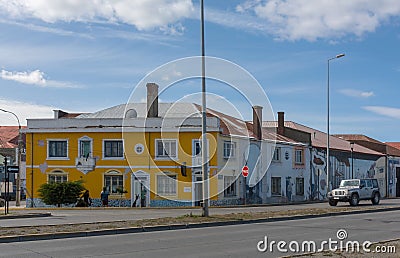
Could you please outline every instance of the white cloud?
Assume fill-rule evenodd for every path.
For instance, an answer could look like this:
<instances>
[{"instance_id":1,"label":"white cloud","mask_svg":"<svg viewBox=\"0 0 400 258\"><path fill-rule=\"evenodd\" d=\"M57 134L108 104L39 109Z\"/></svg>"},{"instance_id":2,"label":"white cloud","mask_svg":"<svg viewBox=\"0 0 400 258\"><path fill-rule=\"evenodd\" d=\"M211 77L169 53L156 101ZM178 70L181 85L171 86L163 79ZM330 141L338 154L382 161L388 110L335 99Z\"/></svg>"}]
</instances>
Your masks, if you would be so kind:
<instances>
[{"instance_id":1,"label":"white cloud","mask_svg":"<svg viewBox=\"0 0 400 258\"><path fill-rule=\"evenodd\" d=\"M40 105L12 100L0 99L0 108L5 110L10 111L16 114L20 121L21 125L26 125L26 119L39 118L53 118L53 110L57 108L55 108L50 106ZM8 113L0 112L0 124L3 125L18 125L18 124L14 116Z\"/></svg>"},{"instance_id":2,"label":"white cloud","mask_svg":"<svg viewBox=\"0 0 400 258\"><path fill-rule=\"evenodd\" d=\"M351 97L366 98L368 98L374 96L374 92L370 91L362 91L351 89L343 89L338 91L344 95Z\"/></svg>"},{"instance_id":3,"label":"white cloud","mask_svg":"<svg viewBox=\"0 0 400 258\"><path fill-rule=\"evenodd\" d=\"M249 0L237 6L236 10L241 13L246 12L253 12L259 17L267 21L267 25L271 34L275 35L278 39L289 40L299 40L304 39L309 41L313 41L323 38L340 38L347 35L354 35L359 37L368 32L372 32L383 23L389 21L389 19L400 15L400 1L396 0L383 0L379 1L363 0L291 0Z\"/></svg>"},{"instance_id":4,"label":"white cloud","mask_svg":"<svg viewBox=\"0 0 400 258\"><path fill-rule=\"evenodd\" d=\"M146 30L154 28L159 28L173 24L183 18L189 17L193 11L193 5L191 0L113 0L86 0L82 1L48 0L37 0L33 1L19 0L0 0L0 10L13 17L20 18L31 17L39 19L49 23L61 21L68 22L74 21L81 22L89 22L104 21L114 23L119 23L119 22L136 26L140 30Z\"/></svg>"},{"instance_id":5,"label":"white cloud","mask_svg":"<svg viewBox=\"0 0 400 258\"><path fill-rule=\"evenodd\" d=\"M48 80L45 79L45 74L39 70L37 70L30 72L13 72L7 71L3 69L0 74L0 78L1 78L5 80L10 80L26 84L30 84L37 85L42 87L65 88L82 88L82 87L73 83L60 81Z\"/></svg>"},{"instance_id":6,"label":"white cloud","mask_svg":"<svg viewBox=\"0 0 400 258\"><path fill-rule=\"evenodd\" d=\"M0 75L2 79L7 80L11 80L26 84L32 84L41 86L45 86L46 84L46 80L44 77L44 73L39 70L37 70L30 72L11 72L4 70L2 70Z\"/></svg>"},{"instance_id":7,"label":"white cloud","mask_svg":"<svg viewBox=\"0 0 400 258\"><path fill-rule=\"evenodd\" d=\"M380 106L366 106L362 108L377 114L393 118L400 119L400 108L396 108Z\"/></svg>"}]
</instances>

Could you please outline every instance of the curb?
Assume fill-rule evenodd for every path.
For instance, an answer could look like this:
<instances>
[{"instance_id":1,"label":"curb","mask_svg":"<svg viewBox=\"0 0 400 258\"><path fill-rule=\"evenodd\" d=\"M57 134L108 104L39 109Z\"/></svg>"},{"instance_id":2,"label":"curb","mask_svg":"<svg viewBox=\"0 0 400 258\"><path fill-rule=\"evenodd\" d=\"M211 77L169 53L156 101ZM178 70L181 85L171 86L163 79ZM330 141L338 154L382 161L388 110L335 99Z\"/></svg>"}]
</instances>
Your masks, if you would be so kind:
<instances>
[{"instance_id":1,"label":"curb","mask_svg":"<svg viewBox=\"0 0 400 258\"><path fill-rule=\"evenodd\" d=\"M278 217L247 220L239 220L223 221L199 223L183 224L161 225L145 227L119 228L113 229L106 229L90 231L70 232L36 234L15 236L0 237L0 243L22 242L27 241L47 240L69 238L94 236L113 235L161 231L187 229L202 228L233 225L240 225L258 223L288 221L303 219L329 217L333 216L350 215L365 213L371 213L392 211L396 211L400 210L399 206L398 207L385 208L372 210L360 210L345 212L335 212L320 214L299 215L287 217ZM44 215L51 216L51 214L39 214Z\"/></svg>"},{"instance_id":2,"label":"curb","mask_svg":"<svg viewBox=\"0 0 400 258\"><path fill-rule=\"evenodd\" d=\"M53 216L51 214L51 213L30 213L26 214L10 215L0 216L0 221L3 220L10 219L27 218L47 217Z\"/></svg>"}]
</instances>

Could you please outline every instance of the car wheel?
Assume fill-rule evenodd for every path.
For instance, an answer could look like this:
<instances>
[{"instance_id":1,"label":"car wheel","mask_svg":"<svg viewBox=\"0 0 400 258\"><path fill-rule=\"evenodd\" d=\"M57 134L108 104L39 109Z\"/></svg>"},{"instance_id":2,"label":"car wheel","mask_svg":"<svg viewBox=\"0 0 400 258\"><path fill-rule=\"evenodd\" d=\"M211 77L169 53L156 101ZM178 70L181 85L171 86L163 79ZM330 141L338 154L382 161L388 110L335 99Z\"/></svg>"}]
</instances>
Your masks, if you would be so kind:
<instances>
[{"instance_id":1,"label":"car wheel","mask_svg":"<svg viewBox=\"0 0 400 258\"><path fill-rule=\"evenodd\" d=\"M4 199L0 199L0 207L4 207L5 205L5 200Z\"/></svg>"},{"instance_id":2,"label":"car wheel","mask_svg":"<svg viewBox=\"0 0 400 258\"><path fill-rule=\"evenodd\" d=\"M359 198L358 194L354 193L354 195L353 193L349 202L351 206L357 206L359 202Z\"/></svg>"},{"instance_id":3,"label":"car wheel","mask_svg":"<svg viewBox=\"0 0 400 258\"><path fill-rule=\"evenodd\" d=\"M330 206L336 206L338 202L337 200L330 200L328 201Z\"/></svg>"},{"instance_id":4,"label":"car wheel","mask_svg":"<svg viewBox=\"0 0 400 258\"><path fill-rule=\"evenodd\" d=\"M377 192L375 192L372 199L371 200L373 205L378 205L380 201L380 194Z\"/></svg>"}]
</instances>

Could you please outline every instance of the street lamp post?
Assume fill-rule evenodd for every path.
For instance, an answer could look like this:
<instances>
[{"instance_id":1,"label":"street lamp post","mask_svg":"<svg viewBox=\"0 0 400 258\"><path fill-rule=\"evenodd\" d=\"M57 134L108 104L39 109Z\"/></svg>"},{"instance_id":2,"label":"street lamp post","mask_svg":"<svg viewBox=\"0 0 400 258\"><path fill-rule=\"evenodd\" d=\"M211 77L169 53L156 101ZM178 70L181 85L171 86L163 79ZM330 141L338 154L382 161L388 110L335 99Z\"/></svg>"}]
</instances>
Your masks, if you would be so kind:
<instances>
[{"instance_id":1,"label":"street lamp post","mask_svg":"<svg viewBox=\"0 0 400 258\"><path fill-rule=\"evenodd\" d=\"M0 109L0 111L12 114L17 119L19 131L18 138L18 145L17 162L19 169L17 174L16 185L16 206L20 206L20 196L21 198L20 189L20 178L21 160L22 141L21 125L18 116L14 113L10 111L2 109Z\"/></svg>"},{"instance_id":2,"label":"street lamp post","mask_svg":"<svg viewBox=\"0 0 400 258\"><path fill-rule=\"evenodd\" d=\"M351 179L354 179L354 173L353 175L354 169L354 163L353 163L354 161L353 156L354 142L350 142L351 152Z\"/></svg>"},{"instance_id":3,"label":"street lamp post","mask_svg":"<svg viewBox=\"0 0 400 258\"><path fill-rule=\"evenodd\" d=\"M202 141L201 146L202 160L202 164L203 188L202 186L203 194L203 198L202 217L208 217L209 215L208 198L209 200L208 187L208 171L207 148L207 140L206 111L206 89L205 66L205 43L204 36L205 38L204 25L204 2L205 1L201 0L201 44L202 66Z\"/></svg>"},{"instance_id":4,"label":"street lamp post","mask_svg":"<svg viewBox=\"0 0 400 258\"><path fill-rule=\"evenodd\" d=\"M330 61L336 59L340 58L345 56L345 54L341 53L343 54L339 54L334 57L328 59L327 62L327 149L326 162L327 168L326 166L327 172L327 194L330 190L330 175L329 171L330 167L329 157L330 141L330 93Z\"/></svg>"}]
</instances>

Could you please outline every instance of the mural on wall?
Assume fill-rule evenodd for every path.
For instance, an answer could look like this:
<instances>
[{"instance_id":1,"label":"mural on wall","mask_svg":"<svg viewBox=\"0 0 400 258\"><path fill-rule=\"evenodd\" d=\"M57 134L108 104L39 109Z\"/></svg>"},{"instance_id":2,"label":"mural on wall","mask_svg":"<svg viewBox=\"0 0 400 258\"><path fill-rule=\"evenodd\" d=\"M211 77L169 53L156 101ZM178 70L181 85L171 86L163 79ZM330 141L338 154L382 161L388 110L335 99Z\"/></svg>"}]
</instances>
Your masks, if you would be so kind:
<instances>
[{"instance_id":1,"label":"mural on wall","mask_svg":"<svg viewBox=\"0 0 400 258\"><path fill-rule=\"evenodd\" d=\"M353 159L352 161L349 154L345 152L334 152L330 157L330 171L332 171L329 176L330 190L338 187L341 180L355 178L359 179L370 178L377 178L381 191L381 195L385 197L386 188L384 168L384 156L376 160L360 159ZM326 152L313 149L312 154L312 163L311 186L311 200L325 199L327 194L327 187L326 156Z\"/></svg>"},{"instance_id":2,"label":"mural on wall","mask_svg":"<svg viewBox=\"0 0 400 258\"><path fill-rule=\"evenodd\" d=\"M325 154L314 149L312 152L312 163L311 184L311 193L309 193L309 197L310 195L312 200L319 199L324 199L326 194L326 172L325 168L326 166L325 158Z\"/></svg>"},{"instance_id":3,"label":"mural on wall","mask_svg":"<svg viewBox=\"0 0 400 258\"><path fill-rule=\"evenodd\" d=\"M292 200L292 196L293 184L291 181L291 177L289 176L287 177L286 178L286 195L289 202L293 201Z\"/></svg>"},{"instance_id":4,"label":"mural on wall","mask_svg":"<svg viewBox=\"0 0 400 258\"><path fill-rule=\"evenodd\" d=\"M400 167L400 158L396 158L392 157L388 159L388 188L389 196L392 197L396 197L396 183L398 183L400 183L399 180L396 182L396 168L399 167Z\"/></svg>"}]
</instances>

